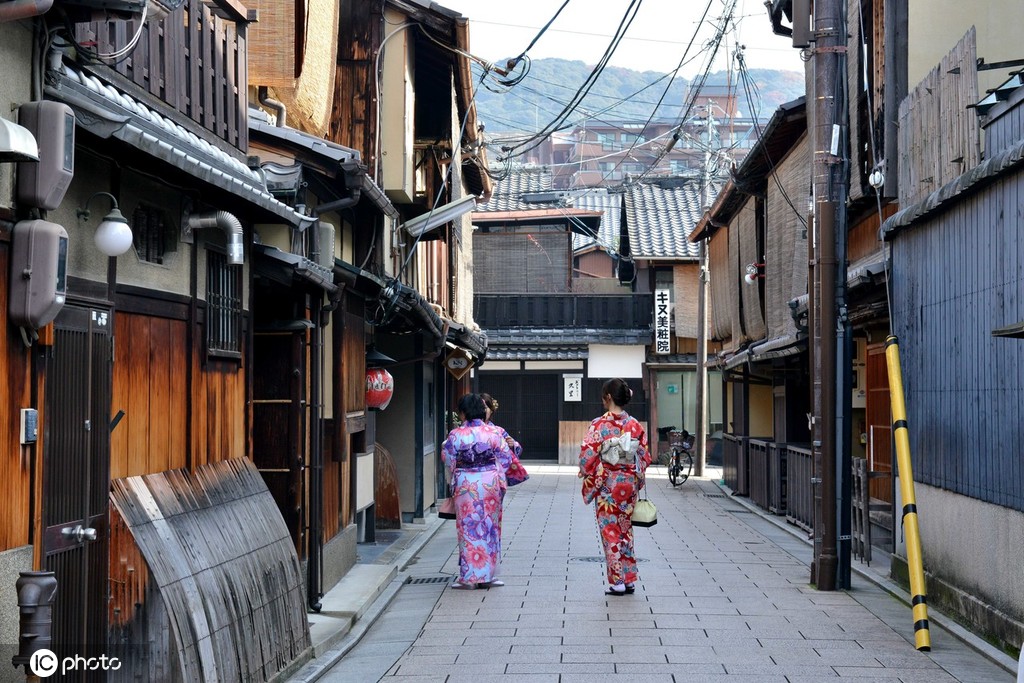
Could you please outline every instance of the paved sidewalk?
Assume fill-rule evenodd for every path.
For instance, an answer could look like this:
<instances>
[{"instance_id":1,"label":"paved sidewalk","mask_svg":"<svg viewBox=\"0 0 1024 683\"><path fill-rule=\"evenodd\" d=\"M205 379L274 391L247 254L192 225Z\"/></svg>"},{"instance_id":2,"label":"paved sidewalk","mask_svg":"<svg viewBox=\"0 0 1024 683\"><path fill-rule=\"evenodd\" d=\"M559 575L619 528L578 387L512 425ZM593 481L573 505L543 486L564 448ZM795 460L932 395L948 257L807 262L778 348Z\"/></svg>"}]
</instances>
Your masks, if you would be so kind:
<instances>
[{"instance_id":1,"label":"paved sidewalk","mask_svg":"<svg viewBox=\"0 0 1024 683\"><path fill-rule=\"evenodd\" d=\"M1015 680L1016 663L956 626L947 631L939 614L930 613L932 652L922 653L914 649L911 610L897 598L901 592L878 573L883 563L875 561L870 580L857 572L850 592L819 592L808 585L811 546L800 531L734 497L710 479L691 480L673 490L660 466L649 472L650 496L659 507L659 525L635 530L640 579L636 595L619 597L605 596L604 570L592 508L582 504L575 467L529 464L531 480L508 491L503 533L503 587L466 591L448 587L457 569L453 524L444 524L410 548L390 584L346 637L347 645L325 653L301 670L292 681L446 681L568 681L581 680L705 681L810 682L842 677L870 681L1002 683Z\"/></svg>"}]
</instances>

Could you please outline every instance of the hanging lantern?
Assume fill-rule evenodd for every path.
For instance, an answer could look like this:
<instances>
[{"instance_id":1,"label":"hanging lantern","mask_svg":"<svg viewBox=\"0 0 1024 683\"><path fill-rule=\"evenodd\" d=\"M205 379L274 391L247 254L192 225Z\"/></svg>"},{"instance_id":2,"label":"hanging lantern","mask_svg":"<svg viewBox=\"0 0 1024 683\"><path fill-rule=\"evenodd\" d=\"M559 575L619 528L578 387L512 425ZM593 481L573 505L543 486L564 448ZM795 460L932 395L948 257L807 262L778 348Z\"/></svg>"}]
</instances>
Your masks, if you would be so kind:
<instances>
[{"instance_id":1,"label":"hanging lantern","mask_svg":"<svg viewBox=\"0 0 1024 683\"><path fill-rule=\"evenodd\" d=\"M383 410L388 406L393 396L394 388L394 381L392 375L386 370L382 368L371 368L366 370L366 403L368 408L376 410Z\"/></svg>"}]
</instances>

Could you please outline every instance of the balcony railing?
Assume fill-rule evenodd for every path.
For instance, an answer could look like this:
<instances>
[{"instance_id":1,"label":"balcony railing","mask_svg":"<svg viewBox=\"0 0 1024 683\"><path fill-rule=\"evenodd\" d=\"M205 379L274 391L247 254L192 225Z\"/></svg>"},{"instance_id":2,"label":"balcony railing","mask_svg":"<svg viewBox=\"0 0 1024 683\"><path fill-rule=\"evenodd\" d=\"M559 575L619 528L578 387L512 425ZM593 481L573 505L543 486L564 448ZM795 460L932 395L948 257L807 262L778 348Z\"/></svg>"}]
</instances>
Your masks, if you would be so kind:
<instances>
[{"instance_id":1,"label":"balcony railing","mask_svg":"<svg viewBox=\"0 0 1024 683\"><path fill-rule=\"evenodd\" d=\"M483 329L493 329L514 327L533 328L566 327L602 329L645 329L651 327L653 312L653 294L647 293L626 295L576 294L527 295L513 294L477 294L474 298L474 318Z\"/></svg>"},{"instance_id":2,"label":"balcony railing","mask_svg":"<svg viewBox=\"0 0 1024 683\"><path fill-rule=\"evenodd\" d=\"M248 149L247 108L247 58L245 25L217 17L203 0L188 0L182 8L171 13L161 20L146 20L134 48L125 58L109 67L94 67L98 75L126 88L133 97L148 97L166 104L170 110L190 119L240 151ZM76 24L76 41L98 55L114 55L129 44L137 28L136 22L100 21Z\"/></svg>"}]
</instances>

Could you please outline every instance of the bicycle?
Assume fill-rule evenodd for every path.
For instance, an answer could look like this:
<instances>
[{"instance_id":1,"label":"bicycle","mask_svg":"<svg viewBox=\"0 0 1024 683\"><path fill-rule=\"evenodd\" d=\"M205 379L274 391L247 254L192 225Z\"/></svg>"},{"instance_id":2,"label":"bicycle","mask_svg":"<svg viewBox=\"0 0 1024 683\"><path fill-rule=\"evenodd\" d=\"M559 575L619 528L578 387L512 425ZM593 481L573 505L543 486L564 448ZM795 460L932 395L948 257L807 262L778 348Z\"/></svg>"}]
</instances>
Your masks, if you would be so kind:
<instances>
[{"instance_id":1,"label":"bicycle","mask_svg":"<svg viewBox=\"0 0 1024 683\"><path fill-rule=\"evenodd\" d=\"M681 431L675 430L669 432L669 441L671 452L668 462L668 477L673 486L677 486L685 482L691 474L693 467L693 437L685 429Z\"/></svg>"}]
</instances>

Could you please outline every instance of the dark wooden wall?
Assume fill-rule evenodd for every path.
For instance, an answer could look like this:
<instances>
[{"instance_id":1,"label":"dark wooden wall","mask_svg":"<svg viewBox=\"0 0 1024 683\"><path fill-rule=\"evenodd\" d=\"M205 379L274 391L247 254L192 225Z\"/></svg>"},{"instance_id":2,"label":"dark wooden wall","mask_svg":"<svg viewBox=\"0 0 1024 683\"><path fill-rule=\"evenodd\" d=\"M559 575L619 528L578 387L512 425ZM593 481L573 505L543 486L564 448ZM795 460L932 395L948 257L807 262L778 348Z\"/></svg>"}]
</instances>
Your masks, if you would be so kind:
<instances>
[{"instance_id":1,"label":"dark wooden wall","mask_svg":"<svg viewBox=\"0 0 1024 683\"><path fill-rule=\"evenodd\" d=\"M377 171L377 161L373 156L372 142L376 134L376 95L373 91L375 82L374 54L382 39L383 4L381 0L366 1L344 0L339 5L339 40L333 102L328 140L358 150L363 154L362 161L368 165L368 175L375 178Z\"/></svg>"},{"instance_id":2,"label":"dark wooden wall","mask_svg":"<svg viewBox=\"0 0 1024 683\"><path fill-rule=\"evenodd\" d=\"M126 414L111 434L111 479L158 472L188 466L188 448L187 431L189 400L187 388L188 346L188 325L186 321L120 312L115 315L115 353L112 413L122 410Z\"/></svg>"},{"instance_id":3,"label":"dark wooden wall","mask_svg":"<svg viewBox=\"0 0 1024 683\"><path fill-rule=\"evenodd\" d=\"M29 350L25 347L17 330L6 323L0 341L0 414L6 417L0 424L0 480L3 484L4 495L0 501L0 551L6 550L28 544L31 522L31 482L32 464L37 448L41 448L42 432L40 428L40 444L34 447L20 446L20 409L31 407L30 362ZM9 270L9 234L5 231L0 247L0 272L5 278ZM8 288L3 285L0 289L0 310L5 324L8 308Z\"/></svg>"},{"instance_id":4,"label":"dark wooden wall","mask_svg":"<svg viewBox=\"0 0 1024 683\"><path fill-rule=\"evenodd\" d=\"M1003 506L1024 510L1024 467L1021 456L1021 428L1024 418L1019 389L1024 383L1024 340L992 337L991 330L1024 320L1024 240L1019 239L1024 197L1024 172L1017 170L979 191L950 204L948 209L895 235L893 242L892 299L894 332L899 338L915 480Z\"/></svg>"},{"instance_id":5,"label":"dark wooden wall","mask_svg":"<svg viewBox=\"0 0 1024 683\"><path fill-rule=\"evenodd\" d=\"M191 435L191 469L220 461L245 456L252 457L246 439L248 432L244 359L241 363L230 360L207 360L205 354L204 328L194 325L191 384L189 395L189 416ZM246 358L248 354L246 339L243 335L242 359Z\"/></svg>"}]
</instances>

